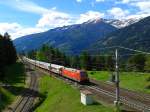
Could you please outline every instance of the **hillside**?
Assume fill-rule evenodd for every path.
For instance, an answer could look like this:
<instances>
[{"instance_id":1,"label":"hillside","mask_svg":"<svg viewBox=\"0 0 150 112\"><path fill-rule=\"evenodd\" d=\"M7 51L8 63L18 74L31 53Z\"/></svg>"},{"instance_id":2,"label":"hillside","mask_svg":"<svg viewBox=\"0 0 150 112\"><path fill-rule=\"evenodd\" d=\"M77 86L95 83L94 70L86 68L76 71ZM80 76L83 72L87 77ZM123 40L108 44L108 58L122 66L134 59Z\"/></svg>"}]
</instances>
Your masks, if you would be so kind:
<instances>
[{"instance_id":1,"label":"hillside","mask_svg":"<svg viewBox=\"0 0 150 112\"><path fill-rule=\"evenodd\" d=\"M48 31L41 33L29 35L14 40L14 43L17 49L17 51L21 52L22 51L29 51L34 49L38 49L40 47L44 44L48 44L61 49L64 51L75 54L76 52L77 54L79 53L84 49L88 47L91 43L95 43L98 40L102 38L108 34L118 29L114 27L109 24L102 21L97 21L99 22L86 22L82 24L73 25L69 26L60 27L58 28L52 29Z\"/></svg>"},{"instance_id":2,"label":"hillside","mask_svg":"<svg viewBox=\"0 0 150 112\"><path fill-rule=\"evenodd\" d=\"M104 38L100 40L95 44L94 43L90 49L93 48L95 48L93 49L101 47L118 46L123 46L136 49L147 51L149 51L150 45L150 17L146 17L148 18L145 18L136 23L135 23L124 28L118 30L110 34Z\"/></svg>"}]
</instances>

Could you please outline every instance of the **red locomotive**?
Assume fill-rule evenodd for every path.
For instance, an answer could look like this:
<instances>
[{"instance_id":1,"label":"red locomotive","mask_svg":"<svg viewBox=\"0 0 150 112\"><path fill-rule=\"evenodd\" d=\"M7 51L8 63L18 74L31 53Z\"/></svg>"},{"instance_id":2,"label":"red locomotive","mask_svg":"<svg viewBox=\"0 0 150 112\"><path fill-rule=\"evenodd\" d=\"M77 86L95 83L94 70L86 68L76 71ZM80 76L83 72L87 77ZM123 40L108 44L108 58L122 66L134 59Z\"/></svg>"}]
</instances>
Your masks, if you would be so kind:
<instances>
[{"instance_id":1,"label":"red locomotive","mask_svg":"<svg viewBox=\"0 0 150 112\"><path fill-rule=\"evenodd\" d=\"M78 82L82 82L90 80L88 78L88 77L87 73L84 71L70 68L62 68L62 74L63 76L76 81Z\"/></svg>"},{"instance_id":2,"label":"red locomotive","mask_svg":"<svg viewBox=\"0 0 150 112\"><path fill-rule=\"evenodd\" d=\"M89 80L88 76L86 71L74 69L73 68L69 68L59 65L48 63L43 62L34 60L24 57L24 61L25 60L32 64L33 65L39 66L38 67L47 70L45 71L49 71L57 74L70 79L78 82L88 82Z\"/></svg>"}]
</instances>

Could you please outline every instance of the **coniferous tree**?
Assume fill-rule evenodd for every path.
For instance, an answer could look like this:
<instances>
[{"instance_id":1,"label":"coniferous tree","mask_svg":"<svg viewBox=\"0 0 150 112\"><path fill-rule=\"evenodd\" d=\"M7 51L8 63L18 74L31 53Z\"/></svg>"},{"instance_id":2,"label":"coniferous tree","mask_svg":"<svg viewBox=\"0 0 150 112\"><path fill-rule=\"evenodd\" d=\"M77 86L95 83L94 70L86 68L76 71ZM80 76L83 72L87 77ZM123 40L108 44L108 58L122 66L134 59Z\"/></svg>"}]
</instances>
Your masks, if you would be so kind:
<instances>
[{"instance_id":1,"label":"coniferous tree","mask_svg":"<svg viewBox=\"0 0 150 112\"><path fill-rule=\"evenodd\" d=\"M145 67L144 65L144 70L150 72L150 56L148 56L150 55L146 56Z\"/></svg>"},{"instance_id":2,"label":"coniferous tree","mask_svg":"<svg viewBox=\"0 0 150 112\"><path fill-rule=\"evenodd\" d=\"M4 79L5 75L4 71L5 67L15 63L17 59L17 56L15 47L13 46L13 42L11 41L10 36L8 33L5 33L4 36L0 35L0 76L2 80Z\"/></svg>"},{"instance_id":3,"label":"coniferous tree","mask_svg":"<svg viewBox=\"0 0 150 112\"><path fill-rule=\"evenodd\" d=\"M144 71L144 68L146 59L145 55L141 54L140 54L133 56L129 58L128 62L128 66L132 69L133 71L133 69L137 71ZM131 67L132 67L133 68L131 68Z\"/></svg>"},{"instance_id":4,"label":"coniferous tree","mask_svg":"<svg viewBox=\"0 0 150 112\"><path fill-rule=\"evenodd\" d=\"M80 57L80 60L81 68L87 70L91 70L92 66L91 65L92 61L91 63L91 58L89 54L87 52L83 52Z\"/></svg>"},{"instance_id":5,"label":"coniferous tree","mask_svg":"<svg viewBox=\"0 0 150 112\"><path fill-rule=\"evenodd\" d=\"M10 36L8 33L5 33L4 36L4 46L5 50L6 62L7 65L10 65L15 63L17 59L17 56L15 47L13 46L13 42L11 41Z\"/></svg>"},{"instance_id":6,"label":"coniferous tree","mask_svg":"<svg viewBox=\"0 0 150 112\"><path fill-rule=\"evenodd\" d=\"M112 71L114 70L114 61L112 56L106 56L105 59L105 63L106 65L105 66L107 70Z\"/></svg>"}]
</instances>

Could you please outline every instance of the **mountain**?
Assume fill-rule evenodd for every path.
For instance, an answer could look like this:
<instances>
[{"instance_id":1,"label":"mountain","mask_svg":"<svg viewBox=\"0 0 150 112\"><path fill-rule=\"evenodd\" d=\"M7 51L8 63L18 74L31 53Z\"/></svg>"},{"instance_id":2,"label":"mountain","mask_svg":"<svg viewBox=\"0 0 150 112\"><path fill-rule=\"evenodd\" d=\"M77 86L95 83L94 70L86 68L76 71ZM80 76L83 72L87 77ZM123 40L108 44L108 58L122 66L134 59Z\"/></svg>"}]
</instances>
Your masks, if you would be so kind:
<instances>
[{"instance_id":1,"label":"mountain","mask_svg":"<svg viewBox=\"0 0 150 112\"><path fill-rule=\"evenodd\" d=\"M16 48L18 52L25 51L29 51L40 48L43 44L48 44L58 48L66 52L76 54L80 53L80 52L88 47L93 43L94 43L98 42L96 41L104 37L110 33L117 30L115 27L101 20L100 20L96 22L89 22L89 21L82 24L71 25L69 26L60 27L46 31L46 32L29 35L18 38L13 41Z\"/></svg>"},{"instance_id":2,"label":"mountain","mask_svg":"<svg viewBox=\"0 0 150 112\"><path fill-rule=\"evenodd\" d=\"M103 21L109 24L110 24L115 27L119 29L123 28L130 25L135 23L141 20L143 18L131 18L129 19L124 19L120 20L116 19L104 19Z\"/></svg>"},{"instance_id":3,"label":"mountain","mask_svg":"<svg viewBox=\"0 0 150 112\"><path fill-rule=\"evenodd\" d=\"M149 48L150 50L150 17L147 17L143 19L138 22L135 23L111 33L102 39L101 39L96 43L92 45L93 46L89 48L91 49L92 47L92 49L108 47L113 46L124 46L130 48L142 50L146 51L150 51Z\"/></svg>"},{"instance_id":4,"label":"mountain","mask_svg":"<svg viewBox=\"0 0 150 112\"><path fill-rule=\"evenodd\" d=\"M119 29L123 28L130 25L135 23L141 20L143 18L141 17L137 18L133 18L127 19L118 20L120 19L107 19L99 18L90 20L85 23L96 23L100 21L102 21L111 25Z\"/></svg>"}]
</instances>

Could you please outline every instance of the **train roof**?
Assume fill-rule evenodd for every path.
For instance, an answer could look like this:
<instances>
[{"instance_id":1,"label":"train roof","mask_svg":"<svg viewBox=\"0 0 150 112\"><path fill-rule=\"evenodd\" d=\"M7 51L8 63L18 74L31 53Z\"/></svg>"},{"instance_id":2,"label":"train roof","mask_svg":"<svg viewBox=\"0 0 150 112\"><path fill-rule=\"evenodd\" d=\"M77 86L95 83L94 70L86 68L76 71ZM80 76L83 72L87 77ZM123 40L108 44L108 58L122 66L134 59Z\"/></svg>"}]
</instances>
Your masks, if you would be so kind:
<instances>
[{"instance_id":1,"label":"train roof","mask_svg":"<svg viewBox=\"0 0 150 112\"><path fill-rule=\"evenodd\" d=\"M59 69L65 67L60 65L54 64L50 64L51 67L58 68Z\"/></svg>"}]
</instances>

